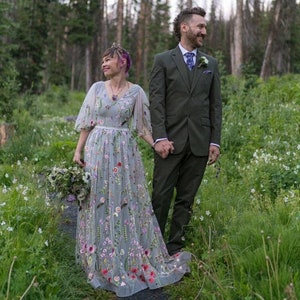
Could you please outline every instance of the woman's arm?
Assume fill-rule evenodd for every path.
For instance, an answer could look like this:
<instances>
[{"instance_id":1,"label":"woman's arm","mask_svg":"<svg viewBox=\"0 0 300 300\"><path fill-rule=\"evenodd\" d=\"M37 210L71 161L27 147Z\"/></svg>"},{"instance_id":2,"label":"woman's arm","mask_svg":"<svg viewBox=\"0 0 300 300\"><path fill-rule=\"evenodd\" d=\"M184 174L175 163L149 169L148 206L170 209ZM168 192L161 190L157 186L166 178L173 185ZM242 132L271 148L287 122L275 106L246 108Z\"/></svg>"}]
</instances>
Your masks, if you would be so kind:
<instances>
[{"instance_id":1,"label":"woman's arm","mask_svg":"<svg viewBox=\"0 0 300 300\"><path fill-rule=\"evenodd\" d=\"M82 152L86 142L88 136L91 130L83 130L83 128L80 132L79 138L77 144L73 158L73 162L74 162L81 166L82 167L84 166L84 162L81 160L82 156Z\"/></svg>"}]
</instances>

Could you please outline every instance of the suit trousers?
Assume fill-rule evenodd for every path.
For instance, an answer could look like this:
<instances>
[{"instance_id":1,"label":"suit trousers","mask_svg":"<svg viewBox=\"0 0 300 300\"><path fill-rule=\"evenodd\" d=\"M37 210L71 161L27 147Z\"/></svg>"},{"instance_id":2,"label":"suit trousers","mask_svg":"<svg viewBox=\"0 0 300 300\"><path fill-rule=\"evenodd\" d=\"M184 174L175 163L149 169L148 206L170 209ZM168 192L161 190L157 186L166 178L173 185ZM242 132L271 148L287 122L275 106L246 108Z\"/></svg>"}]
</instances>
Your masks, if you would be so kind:
<instances>
[{"instance_id":1,"label":"suit trousers","mask_svg":"<svg viewBox=\"0 0 300 300\"><path fill-rule=\"evenodd\" d=\"M166 243L169 254L172 255L181 250L184 246L184 234L185 228L189 223L191 217L194 199L202 180L208 160L208 156L194 156L191 150L188 140L184 149L180 154L170 154L166 159L162 159L159 155L155 153L154 164L152 202L153 208L161 230L164 235L165 229L173 197L175 191L173 210L170 222L170 227L169 238Z\"/></svg>"}]
</instances>

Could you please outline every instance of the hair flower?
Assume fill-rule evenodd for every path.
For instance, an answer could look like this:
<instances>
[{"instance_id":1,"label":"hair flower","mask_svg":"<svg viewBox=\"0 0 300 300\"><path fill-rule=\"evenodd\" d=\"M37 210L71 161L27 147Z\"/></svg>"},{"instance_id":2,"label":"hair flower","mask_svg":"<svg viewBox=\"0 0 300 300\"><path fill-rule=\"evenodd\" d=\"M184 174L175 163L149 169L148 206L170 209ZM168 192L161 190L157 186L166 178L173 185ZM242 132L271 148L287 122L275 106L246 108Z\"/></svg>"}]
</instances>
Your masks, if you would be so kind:
<instances>
[{"instance_id":1,"label":"hair flower","mask_svg":"<svg viewBox=\"0 0 300 300\"><path fill-rule=\"evenodd\" d=\"M196 67L200 68L203 67L207 67L208 63L208 59L204 56L201 56L198 61L198 66Z\"/></svg>"}]
</instances>

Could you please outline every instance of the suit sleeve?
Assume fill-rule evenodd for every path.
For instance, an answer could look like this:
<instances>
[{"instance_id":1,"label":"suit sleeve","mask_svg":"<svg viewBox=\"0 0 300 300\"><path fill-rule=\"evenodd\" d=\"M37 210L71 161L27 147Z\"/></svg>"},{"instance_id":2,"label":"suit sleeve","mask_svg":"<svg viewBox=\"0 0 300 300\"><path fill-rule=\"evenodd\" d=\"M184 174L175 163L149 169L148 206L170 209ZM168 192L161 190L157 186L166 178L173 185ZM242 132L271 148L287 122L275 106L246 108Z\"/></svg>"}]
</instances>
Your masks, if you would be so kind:
<instances>
[{"instance_id":1,"label":"suit sleeve","mask_svg":"<svg viewBox=\"0 0 300 300\"><path fill-rule=\"evenodd\" d=\"M155 140L161 138L167 138L165 123L166 116L165 107L166 84L166 80L162 57L161 55L156 55L154 59L153 67L152 68L150 77L149 90L150 112L152 128L153 139Z\"/></svg>"},{"instance_id":2,"label":"suit sleeve","mask_svg":"<svg viewBox=\"0 0 300 300\"><path fill-rule=\"evenodd\" d=\"M211 131L211 138L210 143L212 143L220 145L221 141L221 137L222 115L222 109L221 92L220 79L217 61L215 61L215 70L214 74L215 74L213 79L210 91L210 109Z\"/></svg>"}]
</instances>

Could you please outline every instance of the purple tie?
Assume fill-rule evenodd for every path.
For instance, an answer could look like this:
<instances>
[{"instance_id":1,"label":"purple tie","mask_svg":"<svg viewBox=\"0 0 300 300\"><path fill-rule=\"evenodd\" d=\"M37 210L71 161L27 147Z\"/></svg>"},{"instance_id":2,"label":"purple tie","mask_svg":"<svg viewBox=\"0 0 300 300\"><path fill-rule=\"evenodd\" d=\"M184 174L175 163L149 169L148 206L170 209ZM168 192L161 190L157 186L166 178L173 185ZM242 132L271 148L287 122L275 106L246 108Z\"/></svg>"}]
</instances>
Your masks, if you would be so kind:
<instances>
[{"instance_id":1,"label":"purple tie","mask_svg":"<svg viewBox=\"0 0 300 300\"><path fill-rule=\"evenodd\" d=\"M184 54L186 57L186 63L190 71L191 70L192 70L194 66L194 61L193 57L196 55L192 52L188 52Z\"/></svg>"}]
</instances>

